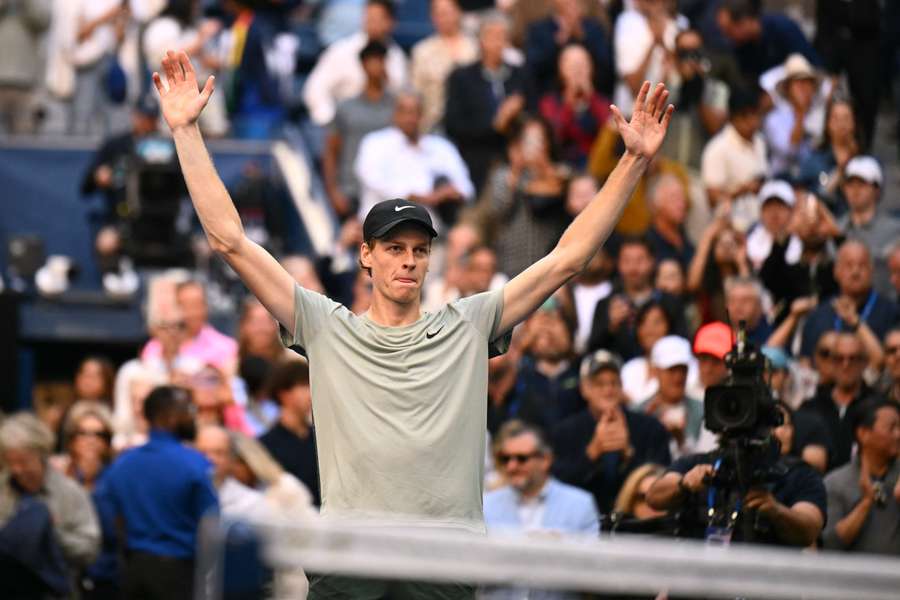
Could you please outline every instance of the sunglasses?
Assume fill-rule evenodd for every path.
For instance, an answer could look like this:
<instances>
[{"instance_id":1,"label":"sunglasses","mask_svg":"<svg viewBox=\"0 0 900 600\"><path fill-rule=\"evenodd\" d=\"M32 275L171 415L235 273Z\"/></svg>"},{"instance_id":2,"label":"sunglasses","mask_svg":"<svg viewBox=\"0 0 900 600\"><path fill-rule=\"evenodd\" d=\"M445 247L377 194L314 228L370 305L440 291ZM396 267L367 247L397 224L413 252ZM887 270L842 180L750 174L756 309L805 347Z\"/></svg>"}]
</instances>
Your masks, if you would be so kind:
<instances>
[{"instance_id":1,"label":"sunglasses","mask_svg":"<svg viewBox=\"0 0 900 600\"><path fill-rule=\"evenodd\" d=\"M92 430L80 429L75 432L75 437L93 437L104 441L109 442L111 438L111 433L107 431L103 430Z\"/></svg>"},{"instance_id":2,"label":"sunglasses","mask_svg":"<svg viewBox=\"0 0 900 600\"><path fill-rule=\"evenodd\" d=\"M899 352L900 350L900 346L885 346L884 350L885 354L889 355L893 355Z\"/></svg>"},{"instance_id":3,"label":"sunglasses","mask_svg":"<svg viewBox=\"0 0 900 600\"><path fill-rule=\"evenodd\" d=\"M851 363L858 363L864 361L865 357L861 355L855 354L849 355L845 355L833 353L830 357L833 361L840 364Z\"/></svg>"},{"instance_id":4,"label":"sunglasses","mask_svg":"<svg viewBox=\"0 0 900 600\"><path fill-rule=\"evenodd\" d=\"M528 454L501 454L498 456L498 460L501 465L506 465L513 461L518 462L523 464L534 458L540 456L540 452L535 452Z\"/></svg>"},{"instance_id":5,"label":"sunglasses","mask_svg":"<svg viewBox=\"0 0 900 600\"><path fill-rule=\"evenodd\" d=\"M816 350L816 355L821 358L826 359L830 358L831 355L831 351L827 348L820 348Z\"/></svg>"}]
</instances>

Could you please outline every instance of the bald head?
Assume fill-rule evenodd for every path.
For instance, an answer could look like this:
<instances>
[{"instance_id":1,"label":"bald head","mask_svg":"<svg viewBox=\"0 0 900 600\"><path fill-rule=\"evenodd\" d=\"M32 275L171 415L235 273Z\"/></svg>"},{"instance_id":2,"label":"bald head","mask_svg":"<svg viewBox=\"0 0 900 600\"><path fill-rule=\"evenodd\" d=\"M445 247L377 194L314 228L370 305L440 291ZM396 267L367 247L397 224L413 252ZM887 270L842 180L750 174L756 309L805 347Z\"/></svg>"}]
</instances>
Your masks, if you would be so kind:
<instances>
[{"instance_id":1,"label":"bald head","mask_svg":"<svg viewBox=\"0 0 900 600\"><path fill-rule=\"evenodd\" d=\"M872 284L873 265L871 255L866 245L858 240L851 239L842 244L837 255L834 268L834 275L842 294L854 297L858 297L868 293Z\"/></svg>"},{"instance_id":2,"label":"bald head","mask_svg":"<svg viewBox=\"0 0 900 600\"><path fill-rule=\"evenodd\" d=\"M232 448L230 433L220 426L209 425L199 428L196 438L196 449L204 454L214 467L214 481L218 487L230 474L231 466L234 454Z\"/></svg>"}]
</instances>

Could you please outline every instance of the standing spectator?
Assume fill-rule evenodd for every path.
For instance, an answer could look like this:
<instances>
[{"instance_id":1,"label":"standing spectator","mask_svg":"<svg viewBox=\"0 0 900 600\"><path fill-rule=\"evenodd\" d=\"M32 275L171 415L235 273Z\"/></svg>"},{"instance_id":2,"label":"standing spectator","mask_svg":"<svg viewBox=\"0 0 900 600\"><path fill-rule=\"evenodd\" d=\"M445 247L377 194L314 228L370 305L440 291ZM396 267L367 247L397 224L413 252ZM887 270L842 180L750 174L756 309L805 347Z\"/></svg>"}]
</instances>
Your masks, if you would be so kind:
<instances>
[{"instance_id":1,"label":"standing spectator","mask_svg":"<svg viewBox=\"0 0 900 600\"><path fill-rule=\"evenodd\" d=\"M509 25L503 16L491 16L482 21L479 32L480 61L458 68L451 73L446 84L446 104L444 116L444 125L448 136L458 148L470 171L476 190L481 191L493 163L502 159L510 127L531 100L530 85L524 70L505 62L503 52L508 44Z\"/></svg>"},{"instance_id":2,"label":"standing spectator","mask_svg":"<svg viewBox=\"0 0 900 600\"><path fill-rule=\"evenodd\" d=\"M558 163L550 129L545 121L532 118L526 120L510 141L508 151L509 165L495 169L490 178L488 189L489 215L495 223L502 224L495 241L500 271L510 278L515 277L552 248L570 221L565 209L565 187L568 170Z\"/></svg>"},{"instance_id":3,"label":"standing spectator","mask_svg":"<svg viewBox=\"0 0 900 600\"><path fill-rule=\"evenodd\" d=\"M475 61L478 57L478 46L471 38L463 33L461 29L462 12L457 0L431 0L431 17L436 33L417 43L412 50L411 73L412 86L422 96L423 108L423 132L433 131L440 126L443 119L446 102L445 91L448 77L455 68Z\"/></svg>"},{"instance_id":4,"label":"standing spectator","mask_svg":"<svg viewBox=\"0 0 900 600\"><path fill-rule=\"evenodd\" d=\"M212 364L229 375L236 371L238 346L234 339L219 332L208 322L208 309L205 290L202 283L195 281L185 281L176 286L176 299L182 318L178 323L183 323L184 333L186 337L179 350L179 354L194 359L201 364ZM162 343L152 338L142 350L141 359L145 361L158 360L162 355Z\"/></svg>"},{"instance_id":5,"label":"standing spectator","mask_svg":"<svg viewBox=\"0 0 900 600\"><path fill-rule=\"evenodd\" d=\"M721 207L717 212L718 214L705 230L698 244L697 250L690 265L687 278L687 291L696 296L702 322L718 320L727 321L724 283L728 278L737 276L746 277L751 274L750 267L746 257L746 246L743 235L734 228Z\"/></svg>"},{"instance_id":6,"label":"standing spectator","mask_svg":"<svg viewBox=\"0 0 900 600\"><path fill-rule=\"evenodd\" d=\"M124 597L150 599L189 599L193 597L194 561L200 519L207 513L218 510L218 502L209 474L210 464L198 451L185 447L182 442L194 439L194 426L189 393L181 388L162 386L153 390L144 402L144 414L151 428L149 442L124 454L113 464L98 491L98 503L101 513L123 521L126 555L122 586Z\"/></svg>"},{"instance_id":7,"label":"standing spectator","mask_svg":"<svg viewBox=\"0 0 900 600\"><path fill-rule=\"evenodd\" d=\"M666 0L642 0L634 3L634 7L622 12L616 21L614 35L614 50L616 73L619 79L614 96L615 105L625 114L631 114L635 93L645 80L649 80L654 85L659 82L668 84L675 73L671 59L678 27L670 11L670 3Z\"/></svg>"},{"instance_id":8,"label":"standing spectator","mask_svg":"<svg viewBox=\"0 0 900 600\"><path fill-rule=\"evenodd\" d=\"M307 363L301 360L290 360L278 364L271 374L267 387L270 395L280 405L280 413L277 421L259 440L281 467L307 486L312 494L315 506L321 504L315 442L315 432L312 426L312 415L311 394L309 384L309 369Z\"/></svg>"},{"instance_id":9,"label":"standing spectator","mask_svg":"<svg viewBox=\"0 0 900 600\"><path fill-rule=\"evenodd\" d=\"M725 323L717 321L705 324L698 329L694 338L693 350L698 366L699 387L697 397L704 397L705 392L709 387L723 383L729 372L725 359L726 355L731 351L734 339L734 333L731 327Z\"/></svg>"},{"instance_id":10,"label":"standing spectator","mask_svg":"<svg viewBox=\"0 0 900 600\"><path fill-rule=\"evenodd\" d=\"M338 103L334 119L330 125L322 158L322 174L325 187L337 216L343 220L355 215L359 206L361 189L353 168L361 141L367 134L389 126L394 110L394 97L386 90L388 82L386 66L387 46L375 40L367 42L358 55L366 78L365 86L361 94Z\"/></svg>"},{"instance_id":11,"label":"standing spectator","mask_svg":"<svg viewBox=\"0 0 900 600\"><path fill-rule=\"evenodd\" d=\"M669 436L661 424L652 417L626 409L619 373L622 362L606 350L599 350L583 359L580 370L580 388L589 408L565 420L554 429L553 437L558 457L553 471L561 480L591 492L601 512L608 513L619 491L630 472L644 463L653 462L668 465L670 461Z\"/></svg>"},{"instance_id":12,"label":"standing spectator","mask_svg":"<svg viewBox=\"0 0 900 600\"><path fill-rule=\"evenodd\" d=\"M611 279L614 264L606 249L602 248L591 260L585 269L570 285L574 301L577 323L577 327L575 335L575 351L580 354L586 350L597 307L599 302L609 296L613 288Z\"/></svg>"},{"instance_id":13,"label":"standing spectator","mask_svg":"<svg viewBox=\"0 0 900 600\"><path fill-rule=\"evenodd\" d=\"M771 180L762 186L758 195L760 207L760 220L749 231L746 242L748 258L756 271L762 267L777 243L782 246L785 255L797 261L803 246L800 239L791 235L792 215L796 198L793 188L784 180Z\"/></svg>"},{"instance_id":14,"label":"standing spectator","mask_svg":"<svg viewBox=\"0 0 900 600\"><path fill-rule=\"evenodd\" d=\"M637 311L635 319L635 333L638 343L642 350L642 354L634 357L625 363L621 370L622 387L629 404L636 404L655 394L658 389L658 381L653 372L650 362L650 355L653 347L658 340L672 333L672 318L666 311L663 305L658 301L651 299L640 307Z\"/></svg>"},{"instance_id":15,"label":"standing spectator","mask_svg":"<svg viewBox=\"0 0 900 600\"><path fill-rule=\"evenodd\" d=\"M541 92L548 91L557 74L556 70L560 53L568 44L577 44L585 47L590 54L595 68L596 84L599 89L609 93L612 87L612 78L609 41L607 32L599 21L585 14L581 3L577 0L552 0L553 14L532 24L528 29L525 47L527 65L531 71Z\"/></svg>"},{"instance_id":16,"label":"standing spectator","mask_svg":"<svg viewBox=\"0 0 900 600\"><path fill-rule=\"evenodd\" d=\"M232 474L236 453L233 442L228 431L215 425L207 425L198 428L195 446L213 466L212 479L217 492L222 516L228 519L242 519L265 518L269 515L263 495L258 491L247 486L235 479Z\"/></svg>"},{"instance_id":17,"label":"standing spectator","mask_svg":"<svg viewBox=\"0 0 900 600\"><path fill-rule=\"evenodd\" d=\"M652 178L648 184L648 195L653 216L650 228L647 233L647 239L653 250L654 259L659 263L667 259L676 259L683 269L687 269L694 255L695 248L687 235L685 224L689 207L687 191L679 178L671 174L662 174Z\"/></svg>"},{"instance_id":18,"label":"standing spectator","mask_svg":"<svg viewBox=\"0 0 900 600\"><path fill-rule=\"evenodd\" d=\"M828 523L823 535L825 548L844 551L894 555L900 554L900 465L897 459L900 452L900 409L896 404L875 401L859 407L860 416L854 431L859 453L851 462L829 474L825 480L828 497Z\"/></svg>"},{"instance_id":19,"label":"standing spectator","mask_svg":"<svg viewBox=\"0 0 900 600\"><path fill-rule=\"evenodd\" d=\"M286 356L285 349L280 341L277 323L258 300L252 297L246 299L243 303L238 322L238 352L241 360L252 356L260 358L271 364L273 364Z\"/></svg>"},{"instance_id":20,"label":"standing spectator","mask_svg":"<svg viewBox=\"0 0 900 600\"><path fill-rule=\"evenodd\" d=\"M540 114L550 123L563 160L577 169L583 169L594 140L610 115L608 99L595 91L593 69L590 55L583 46L572 44L564 48L559 55L558 76L561 89L544 94L539 105Z\"/></svg>"},{"instance_id":21,"label":"standing spectator","mask_svg":"<svg viewBox=\"0 0 900 600\"><path fill-rule=\"evenodd\" d=\"M761 284L756 278L748 277L731 277L724 282L726 310L734 329L743 321L746 325L747 340L759 348L765 344L773 330L763 309L763 296L764 290Z\"/></svg>"},{"instance_id":22,"label":"standing spectator","mask_svg":"<svg viewBox=\"0 0 900 600\"><path fill-rule=\"evenodd\" d=\"M407 81L407 63L403 50L390 38L394 27L395 9L392 0L367 0L363 23L363 30L330 45L319 58L303 89L303 99L309 111L312 120L316 125L325 126L333 120L337 102L360 95L365 85L365 75L359 61L359 52L369 41L378 41L388 48L386 64L388 84L392 90L402 90Z\"/></svg>"},{"instance_id":23,"label":"standing spectator","mask_svg":"<svg viewBox=\"0 0 900 600\"><path fill-rule=\"evenodd\" d=\"M849 161L860 152L861 145L859 137L860 133L855 112L849 99L835 94L826 107L823 139L821 144L800 165L799 179L812 192L829 205L832 211L844 211L846 207L841 188L844 178L844 170Z\"/></svg>"},{"instance_id":24,"label":"standing spectator","mask_svg":"<svg viewBox=\"0 0 900 600\"><path fill-rule=\"evenodd\" d=\"M41 63L39 47L43 37L51 22L51 0L26 0L15 2L4 2L0 16L0 79L0 134L29 134L34 132L37 126L36 119L35 93L39 85Z\"/></svg>"},{"instance_id":25,"label":"standing spectator","mask_svg":"<svg viewBox=\"0 0 900 600\"><path fill-rule=\"evenodd\" d=\"M767 173L767 164L765 140L760 132L761 118L758 89L754 87L749 90L738 88L732 90L729 99L729 121L721 131L709 141L702 154L701 176L711 206L725 205L730 207L731 217L738 230L745 231L758 219L759 210L757 194Z\"/></svg>"},{"instance_id":26,"label":"standing spectator","mask_svg":"<svg viewBox=\"0 0 900 600\"><path fill-rule=\"evenodd\" d=\"M802 54L809 62L816 66L820 64L819 57L797 24L784 14L778 13L762 13L760 0L722 0L716 16L719 28L723 34L734 46L734 50L741 70L747 78L747 82L755 82L764 72L785 62L789 55L796 53Z\"/></svg>"},{"instance_id":27,"label":"standing spectator","mask_svg":"<svg viewBox=\"0 0 900 600\"><path fill-rule=\"evenodd\" d=\"M4 469L0 473L0 523L6 523L29 497L42 501L50 511L57 540L73 578L78 571L91 563L98 553L101 534L98 520L89 496L79 485L51 467L48 463L54 444L54 435L36 417L28 413L17 413L5 419L0 427L0 453Z\"/></svg>"},{"instance_id":28,"label":"standing spectator","mask_svg":"<svg viewBox=\"0 0 900 600\"><path fill-rule=\"evenodd\" d=\"M881 167L875 159L869 156L858 156L851 159L846 166L842 188L850 211L837 222L847 238L858 239L865 243L874 262L873 287L880 294L889 298L893 290L887 263L888 253L900 237L900 220L878 207L883 180Z\"/></svg>"},{"instance_id":29,"label":"standing spectator","mask_svg":"<svg viewBox=\"0 0 900 600\"><path fill-rule=\"evenodd\" d=\"M354 168L360 183L362 195L358 215L363 218L376 203L395 197L401 197L425 205L432 214L441 218L435 220L447 227L453 227L462 204L473 199L474 190L466 165L454 146L445 138L432 134L421 135L422 106L419 97L409 93L402 93L396 97L392 126L368 134L361 141Z\"/></svg>"}]
</instances>

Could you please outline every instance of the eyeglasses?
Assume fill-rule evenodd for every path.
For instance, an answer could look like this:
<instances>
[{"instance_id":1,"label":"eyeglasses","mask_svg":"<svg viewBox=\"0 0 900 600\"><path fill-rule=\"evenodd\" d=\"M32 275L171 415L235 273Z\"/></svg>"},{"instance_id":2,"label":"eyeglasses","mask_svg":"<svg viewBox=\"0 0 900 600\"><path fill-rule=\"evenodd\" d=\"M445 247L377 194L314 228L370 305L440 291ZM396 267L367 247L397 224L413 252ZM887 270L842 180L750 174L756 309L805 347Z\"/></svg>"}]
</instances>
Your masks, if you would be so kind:
<instances>
[{"instance_id":1,"label":"eyeglasses","mask_svg":"<svg viewBox=\"0 0 900 600\"><path fill-rule=\"evenodd\" d=\"M513 461L518 462L523 464L536 457L541 455L539 452L533 452L529 454L499 454L498 459L499 463L504 466Z\"/></svg>"},{"instance_id":2,"label":"eyeglasses","mask_svg":"<svg viewBox=\"0 0 900 600\"><path fill-rule=\"evenodd\" d=\"M109 442L111 438L110 432L103 430L96 430L78 429L75 433L75 437L93 437L104 441Z\"/></svg>"},{"instance_id":3,"label":"eyeglasses","mask_svg":"<svg viewBox=\"0 0 900 600\"><path fill-rule=\"evenodd\" d=\"M816 350L816 354L819 358L826 359L830 358L831 354L831 351L827 348L820 348Z\"/></svg>"},{"instance_id":4,"label":"eyeglasses","mask_svg":"<svg viewBox=\"0 0 900 600\"><path fill-rule=\"evenodd\" d=\"M885 354L889 355L893 355L899 352L900 350L900 346L885 346L884 350Z\"/></svg>"},{"instance_id":5,"label":"eyeglasses","mask_svg":"<svg viewBox=\"0 0 900 600\"><path fill-rule=\"evenodd\" d=\"M182 331L186 329L186 323L183 321L176 321L172 322L161 322L157 324L157 327L162 330L167 330Z\"/></svg>"},{"instance_id":6,"label":"eyeglasses","mask_svg":"<svg viewBox=\"0 0 900 600\"><path fill-rule=\"evenodd\" d=\"M864 361L865 357L861 355L857 354L845 355L834 353L830 355L831 360L835 362L840 364L853 363L858 363Z\"/></svg>"}]
</instances>

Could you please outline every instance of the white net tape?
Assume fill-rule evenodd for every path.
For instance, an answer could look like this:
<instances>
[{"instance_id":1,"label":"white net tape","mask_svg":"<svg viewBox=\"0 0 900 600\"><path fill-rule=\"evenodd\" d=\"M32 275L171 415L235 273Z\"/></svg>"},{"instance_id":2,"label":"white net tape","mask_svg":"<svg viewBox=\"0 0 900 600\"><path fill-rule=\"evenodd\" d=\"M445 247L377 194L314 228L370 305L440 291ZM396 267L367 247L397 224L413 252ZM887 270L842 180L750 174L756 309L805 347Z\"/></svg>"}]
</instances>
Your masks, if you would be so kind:
<instances>
[{"instance_id":1,"label":"white net tape","mask_svg":"<svg viewBox=\"0 0 900 600\"><path fill-rule=\"evenodd\" d=\"M424 581L456 581L471 584L511 585L585 592L655 594L665 589L672 595L700 595L704 597L798 598L872 600L897 600L900 596L900 559L858 554L799 552L770 547L734 545L728 548L714 547L696 541L618 535L614 538L586 539L547 537L478 536L455 531L390 527L387 523L380 524L319 520L300 524L277 521L256 524L263 537L266 561L278 568L301 567L308 571L372 578Z\"/></svg>"}]
</instances>

